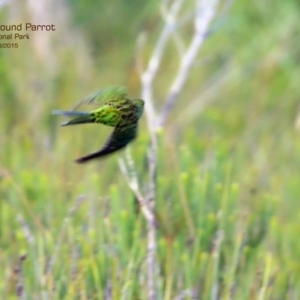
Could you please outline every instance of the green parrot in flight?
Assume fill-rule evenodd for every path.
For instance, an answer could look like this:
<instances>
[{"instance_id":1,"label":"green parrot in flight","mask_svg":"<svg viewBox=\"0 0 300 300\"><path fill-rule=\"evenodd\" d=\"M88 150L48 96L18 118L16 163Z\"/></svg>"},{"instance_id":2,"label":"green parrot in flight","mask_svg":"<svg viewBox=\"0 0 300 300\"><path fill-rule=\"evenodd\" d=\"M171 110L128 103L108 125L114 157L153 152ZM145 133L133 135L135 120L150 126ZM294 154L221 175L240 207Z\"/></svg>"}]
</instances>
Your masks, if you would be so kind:
<instances>
[{"instance_id":1,"label":"green parrot in flight","mask_svg":"<svg viewBox=\"0 0 300 300\"><path fill-rule=\"evenodd\" d=\"M58 115L62 115L75 118L61 124L63 126L87 123L98 123L113 127L115 128L102 148L98 151L85 156L81 157L76 160L77 163L84 163L92 159L104 156L119 150L123 148L136 137L137 134L138 122L143 113L144 105L144 101L140 99L129 99L125 88L118 86L109 86L103 90L87 97L81 101L70 111L54 110L53 114ZM90 104L97 105L98 108L89 112L77 111L75 110L83 104Z\"/></svg>"}]
</instances>

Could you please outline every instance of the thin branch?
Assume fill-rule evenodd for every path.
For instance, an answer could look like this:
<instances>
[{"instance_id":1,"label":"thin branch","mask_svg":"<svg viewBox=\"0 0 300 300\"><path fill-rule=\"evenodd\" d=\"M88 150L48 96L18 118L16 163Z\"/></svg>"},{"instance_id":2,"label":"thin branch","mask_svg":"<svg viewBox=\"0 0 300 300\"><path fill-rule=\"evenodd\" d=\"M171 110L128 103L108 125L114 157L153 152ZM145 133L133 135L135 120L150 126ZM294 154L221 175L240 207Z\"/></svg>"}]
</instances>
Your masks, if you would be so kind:
<instances>
[{"instance_id":1,"label":"thin branch","mask_svg":"<svg viewBox=\"0 0 300 300\"><path fill-rule=\"evenodd\" d=\"M162 109L159 119L158 126L163 126L170 112L178 99L179 94L187 80L189 73L197 54L205 39L208 31L209 26L216 12L216 8L219 0L203 0L205 1L197 0L197 13L195 18L194 27L194 35L191 41L190 45L185 53L182 58L177 75L174 80L170 88L166 102Z\"/></svg>"},{"instance_id":2,"label":"thin branch","mask_svg":"<svg viewBox=\"0 0 300 300\"><path fill-rule=\"evenodd\" d=\"M150 132L152 141L153 142L156 129L157 117L154 107L153 97L152 92L152 84L156 74L161 64L161 60L165 50L166 46L171 34L176 28L176 19L184 0L175 0L171 6L170 11L165 17L166 22L164 27L158 39L152 55L149 61L147 68L143 73L141 77L142 83L142 97L146 104L145 108L147 116L148 124L148 128Z\"/></svg>"},{"instance_id":3,"label":"thin branch","mask_svg":"<svg viewBox=\"0 0 300 300\"><path fill-rule=\"evenodd\" d=\"M217 4L219 0L196 0L196 12L191 14L195 19L194 34L188 48L186 50L177 30L182 23L178 19L179 13L185 0L161 0L161 14L165 23L158 38L152 54L149 60L145 70L143 70L142 52L145 42L145 34L140 35L137 46L137 67L141 80L142 87L141 92L141 97L145 102L145 111L147 118L148 129L150 134L150 144L147 159L148 163L149 179L146 195L142 194L139 187L138 177L136 171L133 160L129 152L127 152L126 159L120 159L119 164L121 171L127 180L129 186L135 195L147 223L147 300L153 300L157 299L157 292L155 266L157 265L156 260L156 220L154 211L155 207L156 193L157 151L157 129L164 124L167 117L178 98L178 96L186 81L199 49L205 39L209 25L215 13ZM153 83L161 64L162 58L166 51L166 46L172 37L181 59L180 66L173 82L170 88L166 102L159 117L155 109L153 93Z\"/></svg>"},{"instance_id":4,"label":"thin branch","mask_svg":"<svg viewBox=\"0 0 300 300\"><path fill-rule=\"evenodd\" d=\"M23 266L24 262L26 259L26 255L23 255L19 257L18 265L15 269L14 272L17 280L16 291L16 295L18 300L22 300L25 299L24 286L24 281Z\"/></svg>"},{"instance_id":5,"label":"thin branch","mask_svg":"<svg viewBox=\"0 0 300 300\"><path fill-rule=\"evenodd\" d=\"M163 5L161 9L165 17L165 25L162 30L146 69L141 75L142 87L142 98L145 102L145 111L147 116L148 128L151 139L148 154L149 181L148 194L146 202L144 202L145 198L141 198L137 197L140 202L147 222L148 239L147 248L147 291L149 300L155 300L157 297L157 293L155 284L156 248L156 221L154 212L156 193L156 180L157 158L157 115L154 107L153 90L153 81L161 64L161 60L168 42L173 31L175 30L177 21L176 22L177 16L183 4L184 0L175 0L171 5L169 10L165 9Z\"/></svg>"},{"instance_id":6,"label":"thin branch","mask_svg":"<svg viewBox=\"0 0 300 300\"><path fill-rule=\"evenodd\" d=\"M152 213L145 200L145 199L140 190L137 178L137 175L135 171L134 163L132 157L128 151L126 154L126 161L120 157L118 161L120 169L126 179L129 186L133 192L139 204L141 210L144 216L148 221L152 219Z\"/></svg>"},{"instance_id":7,"label":"thin branch","mask_svg":"<svg viewBox=\"0 0 300 300\"><path fill-rule=\"evenodd\" d=\"M148 242L147 247L147 269L148 299L152 300L156 299L156 293L154 277L155 271L156 260L155 259L156 248L155 223L155 216L152 208L149 202L143 196L139 188L137 175L135 171L134 163L132 157L127 150L126 157L127 167L124 159L119 158L119 165L120 169L124 176L126 178L131 189L134 193L139 204L141 210L147 222L147 232L148 236L147 238Z\"/></svg>"}]
</instances>

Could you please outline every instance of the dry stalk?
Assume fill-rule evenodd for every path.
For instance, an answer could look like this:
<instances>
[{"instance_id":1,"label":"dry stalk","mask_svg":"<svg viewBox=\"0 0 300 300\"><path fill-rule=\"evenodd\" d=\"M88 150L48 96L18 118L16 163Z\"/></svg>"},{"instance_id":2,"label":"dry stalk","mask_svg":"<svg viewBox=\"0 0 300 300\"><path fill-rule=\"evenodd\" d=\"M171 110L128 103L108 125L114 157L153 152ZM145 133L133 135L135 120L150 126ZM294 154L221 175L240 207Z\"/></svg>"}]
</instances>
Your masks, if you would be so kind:
<instances>
[{"instance_id":1,"label":"dry stalk","mask_svg":"<svg viewBox=\"0 0 300 300\"><path fill-rule=\"evenodd\" d=\"M129 186L134 193L147 223L148 234L147 245L147 299L152 300L157 299L157 285L156 274L158 273L156 269L157 264L156 259L156 220L155 215L156 185L157 159L157 130L164 125L182 90L188 78L191 68L196 61L196 57L207 35L209 27L216 13L218 4L220 0L196 0L196 10L189 15L194 18L194 32L189 45L185 51L178 30L181 24L178 18L183 6L184 2L190 0L177 0L169 1L161 0L161 13L165 23L158 38L151 56L144 70L141 57L137 57L138 66L138 70L141 80L141 97L145 102L145 111L147 118L148 130L150 134L150 142L147 159L148 163L149 180L145 196L140 190L138 178L132 157L128 152L125 160L119 160L120 168L128 182ZM161 65L162 58L165 53L167 44L172 38L177 48L180 58L179 68L169 89L168 94L160 112L156 113L153 91L153 87L155 79ZM139 54L142 52L140 48L144 41L141 36L138 50Z\"/></svg>"}]
</instances>

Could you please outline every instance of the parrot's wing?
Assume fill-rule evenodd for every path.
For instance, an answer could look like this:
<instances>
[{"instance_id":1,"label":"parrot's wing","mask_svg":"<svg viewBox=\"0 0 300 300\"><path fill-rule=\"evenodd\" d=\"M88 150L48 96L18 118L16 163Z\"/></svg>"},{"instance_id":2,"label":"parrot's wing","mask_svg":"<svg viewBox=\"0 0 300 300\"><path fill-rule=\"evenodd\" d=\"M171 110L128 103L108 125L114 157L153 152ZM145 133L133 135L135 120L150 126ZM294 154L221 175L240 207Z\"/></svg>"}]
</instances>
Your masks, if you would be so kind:
<instances>
[{"instance_id":1,"label":"parrot's wing","mask_svg":"<svg viewBox=\"0 0 300 300\"><path fill-rule=\"evenodd\" d=\"M113 86L115 85L107 87L103 90L91 94L82 100L77 103L72 109L72 110L76 110L77 109L83 105L97 105L97 106L106 104L107 103L112 103L117 102L121 99L125 99L128 98L127 92L125 87L119 86Z\"/></svg>"},{"instance_id":2,"label":"parrot's wing","mask_svg":"<svg viewBox=\"0 0 300 300\"><path fill-rule=\"evenodd\" d=\"M77 159L76 162L79 163L84 163L92 159L102 157L119 150L123 148L136 137L137 133L137 126L133 127L130 128L125 130L118 127L116 127L104 145L99 151Z\"/></svg>"},{"instance_id":3,"label":"parrot's wing","mask_svg":"<svg viewBox=\"0 0 300 300\"><path fill-rule=\"evenodd\" d=\"M93 121L93 123L100 123L106 125L116 127L119 122L121 118L121 114L120 110L109 105L104 105L91 112L90 114Z\"/></svg>"},{"instance_id":4,"label":"parrot's wing","mask_svg":"<svg viewBox=\"0 0 300 300\"><path fill-rule=\"evenodd\" d=\"M78 124L91 123L98 123L106 125L115 127L119 122L121 118L121 114L119 110L109 105L104 105L95 110L91 112L73 111L69 111L55 110L51 113L57 115L61 115L69 117L76 117L72 119L61 124L63 126L74 125Z\"/></svg>"}]
</instances>

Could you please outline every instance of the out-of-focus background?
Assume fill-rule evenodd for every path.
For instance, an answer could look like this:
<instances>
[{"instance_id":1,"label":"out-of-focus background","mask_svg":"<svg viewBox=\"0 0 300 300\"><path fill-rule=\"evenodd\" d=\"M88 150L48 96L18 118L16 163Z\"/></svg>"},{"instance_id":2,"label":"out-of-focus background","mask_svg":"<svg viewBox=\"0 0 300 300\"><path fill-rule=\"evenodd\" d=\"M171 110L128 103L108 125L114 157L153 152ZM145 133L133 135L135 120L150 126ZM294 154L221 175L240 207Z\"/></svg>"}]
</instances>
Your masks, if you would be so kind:
<instances>
[{"instance_id":1,"label":"out-of-focus background","mask_svg":"<svg viewBox=\"0 0 300 300\"><path fill-rule=\"evenodd\" d=\"M157 200L158 233L157 282L160 299L300 299L300 258L300 118L298 114L300 95L300 5L298 0L276 0L254 1L241 0L221 4L207 37L195 61L187 82L159 137ZM75 158L99 149L111 131L104 126L89 125L60 128L61 118L50 114L53 109L69 109L81 98L110 84L125 85L131 97L140 97L140 80L137 70L137 46L143 38L144 43L139 57L146 65L163 26L159 1L78 1L14 0L0 3L0 24L55 24L55 32L29 32L30 40L19 40L17 49L0 48L0 299L115 299L145 299L145 270L146 234L144 220L137 211L132 193L118 166L118 154L86 165L78 165L73 162ZM157 111L161 107L178 66L178 50L174 41L167 47L154 83L154 98ZM145 116L141 119L139 138L129 146L139 177L143 182L149 135ZM191 40L193 1L186 0L180 15L188 21L179 30L183 47ZM1 38L0 44L10 42Z\"/></svg>"}]
</instances>

